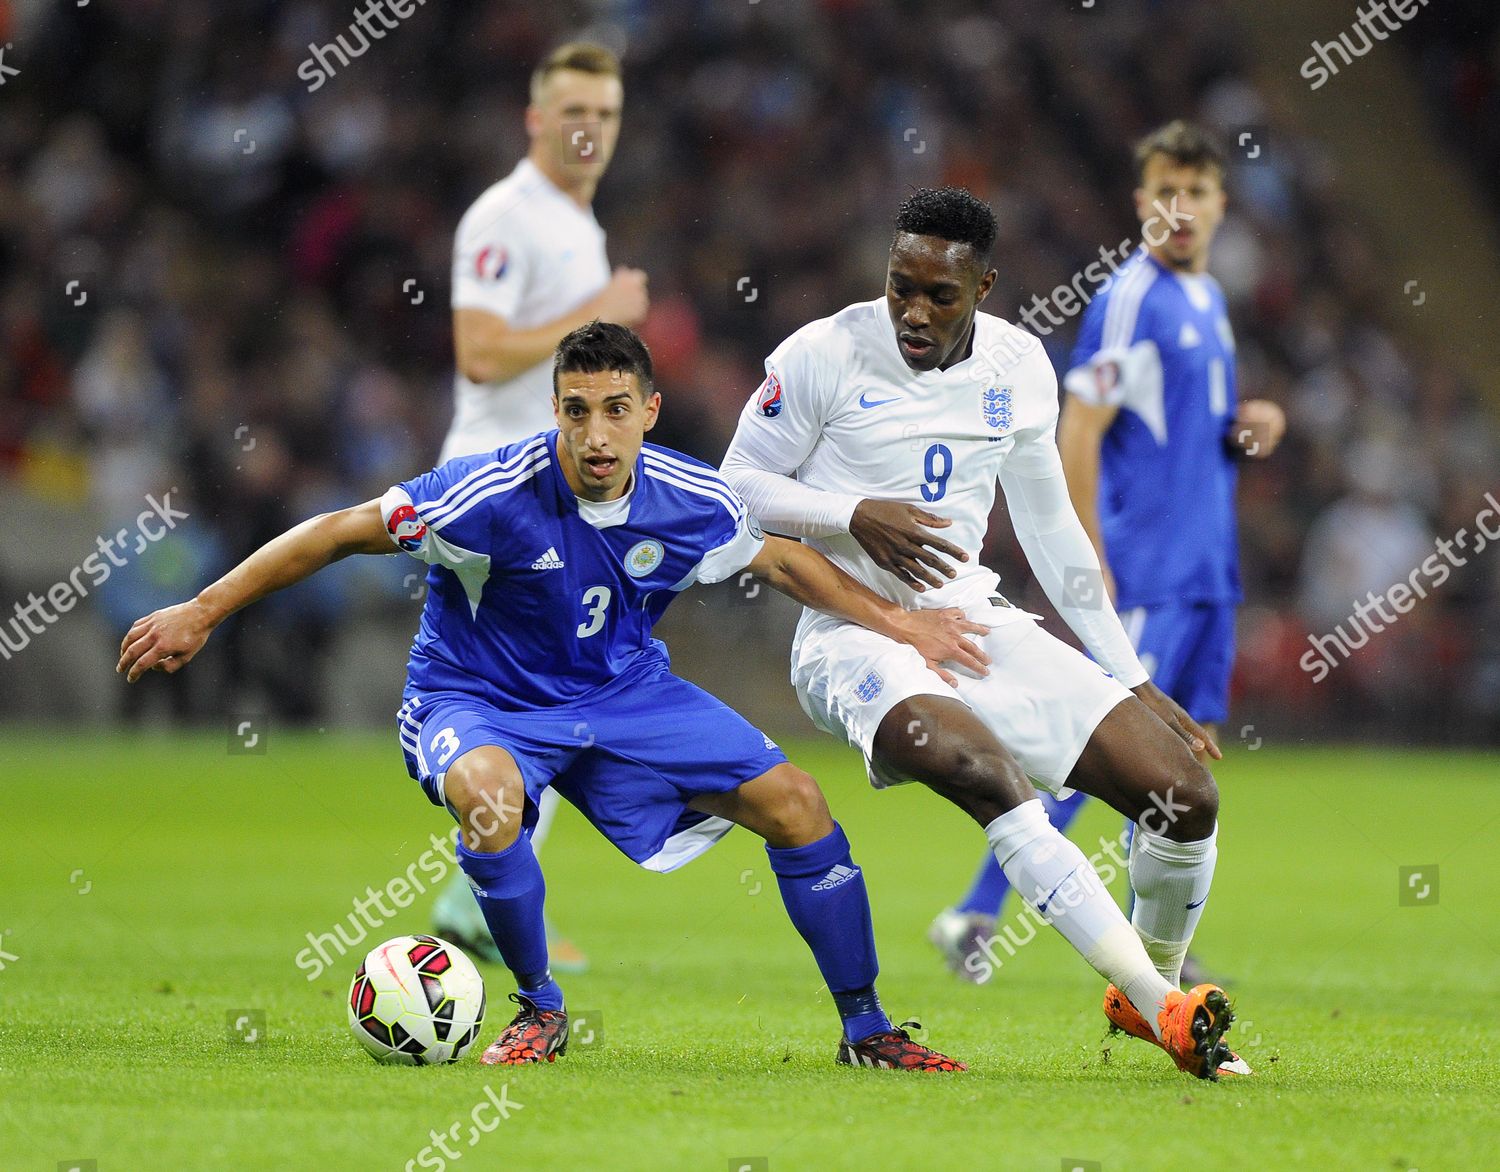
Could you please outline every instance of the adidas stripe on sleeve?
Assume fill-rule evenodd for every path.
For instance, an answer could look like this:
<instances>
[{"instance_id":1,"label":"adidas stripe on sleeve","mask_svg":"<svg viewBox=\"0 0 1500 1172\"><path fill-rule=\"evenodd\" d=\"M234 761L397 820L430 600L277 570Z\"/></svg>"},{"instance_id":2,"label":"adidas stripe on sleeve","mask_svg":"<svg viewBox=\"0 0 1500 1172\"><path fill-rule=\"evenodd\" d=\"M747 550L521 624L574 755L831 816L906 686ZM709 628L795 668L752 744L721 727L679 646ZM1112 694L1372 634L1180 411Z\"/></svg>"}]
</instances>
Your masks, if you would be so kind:
<instances>
[{"instance_id":1,"label":"adidas stripe on sleeve","mask_svg":"<svg viewBox=\"0 0 1500 1172\"><path fill-rule=\"evenodd\" d=\"M489 560L491 510L482 506L527 481L549 466L552 457L544 435L488 455L455 459L430 472L390 488L381 499L382 515L394 546L424 562L456 570Z\"/></svg>"}]
</instances>

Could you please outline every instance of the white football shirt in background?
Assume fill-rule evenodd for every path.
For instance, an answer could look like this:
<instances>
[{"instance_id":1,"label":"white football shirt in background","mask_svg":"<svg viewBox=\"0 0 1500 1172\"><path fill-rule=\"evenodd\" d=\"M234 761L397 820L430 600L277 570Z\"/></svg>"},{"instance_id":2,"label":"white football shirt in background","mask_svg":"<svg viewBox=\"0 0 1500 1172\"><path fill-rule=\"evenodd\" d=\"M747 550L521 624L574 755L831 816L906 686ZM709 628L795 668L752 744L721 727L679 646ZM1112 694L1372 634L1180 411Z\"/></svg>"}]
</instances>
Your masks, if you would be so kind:
<instances>
[{"instance_id":1,"label":"white football shirt in background","mask_svg":"<svg viewBox=\"0 0 1500 1172\"><path fill-rule=\"evenodd\" d=\"M457 227L453 255L451 307L481 309L503 318L514 329L530 329L565 316L598 294L611 279L604 232L593 215L554 185L529 159L523 159L509 176L491 186L470 206ZM439 461L490 450L555 426L551 403L551 356L503 383L478 384L456 373L454 415Z\"/></svg>"}]
</instances>

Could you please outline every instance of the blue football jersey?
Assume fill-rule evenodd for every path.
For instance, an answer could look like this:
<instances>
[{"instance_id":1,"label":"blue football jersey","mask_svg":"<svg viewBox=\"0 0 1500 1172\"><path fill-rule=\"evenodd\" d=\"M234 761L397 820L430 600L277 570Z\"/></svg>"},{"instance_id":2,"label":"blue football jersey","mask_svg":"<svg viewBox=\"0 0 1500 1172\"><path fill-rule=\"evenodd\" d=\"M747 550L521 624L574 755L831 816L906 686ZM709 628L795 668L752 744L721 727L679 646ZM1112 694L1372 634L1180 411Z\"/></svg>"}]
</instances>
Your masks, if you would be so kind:
<instances>
[{"instance_id":1,"label":"blue football jersey","mask_svg":"<svg viewBox=\"0 0 1500 1172\"><path fill-rule=\"evenodd\" d=\"M408 664L409 687L424 692L451 690L479 696L504 711L536 710L575 701L629 673L666 663L665 651L651 630L676 594L696 582L717 582L743 569L762 549L763 534L738 497L710 467L666 449L646 444L636 460L631 488L622 501L599 504L577 499L558 464L556 429L492 452L459 458L390 489L380 501L389 534L398 548L429 564L427 598Z\"/></svg>"},{"instance_id":2,"label":"blue football jersey","mask_svg":"<svg viewBox=\"0 0 1500 1172\"><path fill-rule=\"evenodd\" d=\"M1236 602L1240 599L1235 498L1238 470L1225 441L1236 413L1235 344L1221 287L1207 274L1174 274L1142 250L1128 260L1086 308L1065 389L1085 402L1120 408L1101 444L1099 516L1105 551L1116 580L1118 609L1175 602Z\"/></svg>"}]
</instances>

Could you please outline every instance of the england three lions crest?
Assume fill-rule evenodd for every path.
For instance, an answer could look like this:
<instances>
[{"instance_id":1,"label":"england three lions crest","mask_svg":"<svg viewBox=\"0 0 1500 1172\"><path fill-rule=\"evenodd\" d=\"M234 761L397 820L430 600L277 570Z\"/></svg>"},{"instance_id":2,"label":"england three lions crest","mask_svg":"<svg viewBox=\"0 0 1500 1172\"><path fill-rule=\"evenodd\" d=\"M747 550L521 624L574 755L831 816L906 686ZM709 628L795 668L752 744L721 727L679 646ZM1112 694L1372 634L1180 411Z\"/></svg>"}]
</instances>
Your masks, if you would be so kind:
<instances>
[{"instance_id":1,"label":"england three lions crest","mask_svg":"<svg viewBox=\"0 0 1500 1172\"><path fill-rule=\"evenodd\" d=\"M1009 386L991 386L981 393L981 407L986 423L995 431L1005 431L1010 429L1013 421L1012 404L1013 389Z\"/></svg>"}]
</instances>

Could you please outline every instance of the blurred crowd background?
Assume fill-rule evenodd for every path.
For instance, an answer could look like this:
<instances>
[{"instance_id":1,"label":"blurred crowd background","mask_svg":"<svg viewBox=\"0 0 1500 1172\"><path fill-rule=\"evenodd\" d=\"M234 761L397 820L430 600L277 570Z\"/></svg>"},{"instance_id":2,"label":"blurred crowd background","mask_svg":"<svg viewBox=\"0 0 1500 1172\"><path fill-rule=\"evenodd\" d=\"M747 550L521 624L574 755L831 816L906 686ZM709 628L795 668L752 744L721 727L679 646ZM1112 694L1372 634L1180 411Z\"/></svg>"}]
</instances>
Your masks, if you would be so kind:
<instances>
[{"instance_id":1,"label":"blurred crowd background","mask_svg":"<svg viewBox=\"0 0 1500 1172\"><path fill-rule=\"evenodd\" d=\"M1320 685L1297 666L1309 633L1330 632L1366 594L1407 578L1439 538L1471 524L1500 467L1496 411L1441 353L1411 340L1389 310L1393 271L1360 228L1325 149L1258 86L1245 35L1217 4L1110 0L1093 10L1021 0L767 3L702 0L425 4L312 94L297 71L309 48L349 31L351 0L96 0L87 6L0 3L11 76L0 98L0 482L13 522L0 549L0 619L166 490L192 516L92 593L80 637L53 630L0 666L12 716L215 719L248 705L314 725L364 717L342 655L381 677L368 696L379 716L393 711L420 586L405 559L358 559L233 621L196 671L132 691L76 685L84 659L104 660L134 616L183 597L272 535L314 511L368 498L434 461L450 410L452 363L447 296L451 237L462 210L526 151L522 117L530 68L558 41L588 34L623 52L626 98L622 143L596 205L613 260L648 270L654 309L646 326L666 404L658 439L716 464L770 349L805 321L879 294L893 210L912 185L951 182L980 193L1000 215L999 283L985 308L1007 318L1135 231L1129 149L1136 136L1177 115L1207 123L1234 149L1245 126L1267 138L1264 153L1232 150L1229 216L1213 252L1238 338L1240 392L1283 403L1291 428L1280 452L1242 474L1243 615L1235 710L1293 736L1500 740L1500 554L1478 557ZM1477 0L1454 22L1416 20L1399 55L1420 81L1433 125L1500 208L1500 19ZM791 608L736 598L731 583L669 621L735 633L737 670L752 660L771 690L784 676ZM988 553L1016 596L1044 609L1005 524ZM1057 367L1066 368L1076 321L1044 339ZM747 274L763 291L749 306L732 293Z\"/></svg>"}]
</instances>

